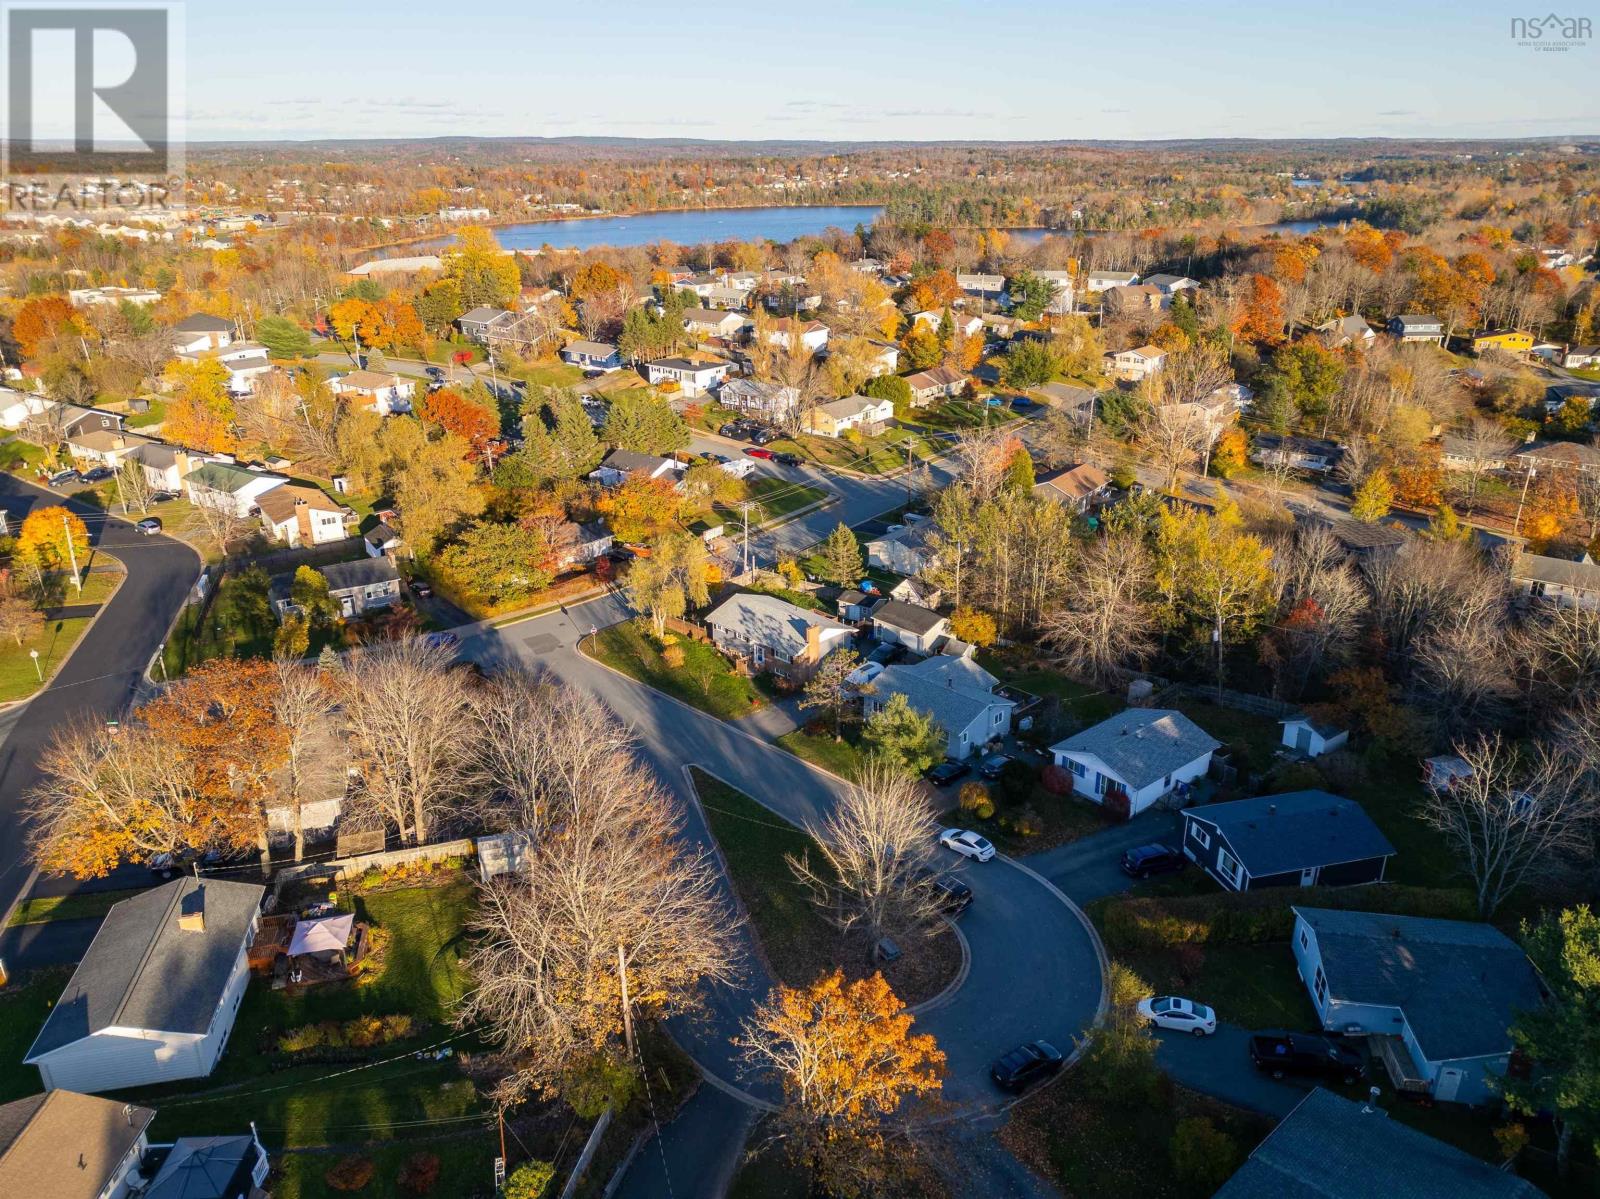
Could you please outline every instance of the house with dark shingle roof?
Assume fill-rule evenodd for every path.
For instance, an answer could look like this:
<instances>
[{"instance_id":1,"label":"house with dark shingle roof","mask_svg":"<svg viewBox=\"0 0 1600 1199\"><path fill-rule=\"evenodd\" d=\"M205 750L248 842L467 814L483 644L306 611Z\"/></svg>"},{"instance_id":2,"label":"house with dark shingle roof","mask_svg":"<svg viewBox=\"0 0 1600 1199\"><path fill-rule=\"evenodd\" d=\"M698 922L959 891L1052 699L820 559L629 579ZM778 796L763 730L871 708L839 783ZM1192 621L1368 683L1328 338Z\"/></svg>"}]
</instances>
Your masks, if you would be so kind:
<instances>
[{"instance_id":1,"label":"house with dark shingle roof","mask_svg":"<svg viewBox=\"0 0 1600 1199\"><path fill-rule=\"evenodd\" d=\"M399 601L401 594L401 577L393 556L369 556L350 561L332 563L316 568L326 581L331 598L339 605L341 614L344 618L359 617L369 611L385 609ZM292 598L293 572L273 576L269 583L268 598L280 621L299 610Z\"/></svg>"},{"instance_id":2,"label":"house with dark shingle roof","mask_svg":"<svg viewBox=\"0 0 1600 1199\"><path fill-rule=\"evenodd\" d=\"M1577 561L1521 552L1517 552L1511 561L1510 574L1512 584L1524 594L1564 606L1593 610L1600 607L1600 566L1586 553Z\"/></svg>"},{"instance_id":3,"label":"house with dark shingle roof","mask_svg":"<svg viewBox=\"0 0 1600 1199\"><path fill-rule=\"evenodd\" d=\"M673 481L685 470L683 464L669 458L622 449L614 449L608 453L599 466L587 476L606 487L618 487L632 474L642 474L649 478L667 478Z\"/></svg>"},{"instance_id":4,"label":"house with dark shingle roof","mask_svg":"<svg viewBox=\"0 0 1600 1199\"><path fill-rule=\"evenodd\" d=\"M886 667L871 680L873 691L863 697L864 714L869 716L887 704L894 694L903 694L912 707L929 715L944 730L947 739L946 756L953 760L965 760L977 748L1008 733L1017 702L995 693L999 680L968 657L939 654L910 665L897 664Z\"/></svg>"},{"instance_id":5,"label":"house with dark shingle roof","mask_svg":"<svg viewBox=\"0 0 1600 1199\"><path fill-rule=\"evenodd\" d=\"M1589 473L1600 473L1600 450L1582 443L1563 441L1538 441L1527 445L1510 456L1509 465L1518 470L1574 470Z\"/></svg>"},{"instance_id":6,"label":"house with dark shingle roof","mask_svg":"<svg viewBox=\"0 0 1600 1199\"><path fill-rule=\"evenodd\" d=\"M248 977L246 953L255 931L264 888L253 884L184 877L113 905L23 1062L37 1066L47 1089L63 1088L90 1093L205 1076L212 1071L227 1041Z\"/></svg>"},{"instance_id":7,"label":"house with dark shingle roof","mask_svg":"<svg viewBox=\"0 0 1600 1199\"><path fill-rule=\"evenodd\" d=\"M1127 796L1130 816L1140 813L1165 796L1206 774L1213 753L1222 744L1177 710L1129 709L1050 746L1054 764L1071 773L1074 792L1092 801L1103 804L1108 793L1121 792Z\"/></svg>"},{"instance_id":8,"label":"house with dark shingle roof","mask_svg":"<svg viewBox=\"0 0 1600 1199\"><path fill-rule=\"evenodd\" d=\"M1509 1030L1518 1013L1538 1007L1543 994L1523 949L1489 924L1296 906L1292 946L1299 973L1325 1030L1346 1035L1366 1035L1397 1089L1463 1104L1489 1103L1496 1099L1495 1079L1507 1070L1513 1045Z\"/></svg>"},{"instance_id":9,"label":"house with dark shingle roof","mask_svg":"<svg viewBox=\"0 0 1600 1199\"><path fill-rule=\"evenodd\" d=\"M1308 790L1200 806L1183 811L1182 852L1228 891L1243 891L1273 886L1347 885L1382 881L1387 861L1395 849L1357 803L1322 791Z\"/></svg>"},{"instance_id":10,"label":"house with dark shingle roof","mask_svg":"<svg viewBox=\"0 0 1600 1199\"><path fill-rule=\"evenodd\" d=\"M738 661L745 662L756 671L766 670L800 682L809 677L823 658L836 649L848 644L855 629L826 615L800 607L773 596L744 591L728 597L707 616L706 622L716 648Z\"/></svg>"},{"instance_id":11,"label":"house with dark shingle roof","mask_svg":"<svg viewBox=\"0 0 1600 1199\"><path fill-rule=\"evenodd\" d=\"M1217 1199L1544 1199L1544 1192L1521 1178L1409 1127L1374 1105L1354 1102L1315 1087L1254 1150L1247 1161L1213 1197Z\"/></svg>"},{"instance_id":12,"label":"house with dark shingle roof","mask_svg":"<svg viewBox=\"0 0 1600 1199\"><path fill-rule=\"evenodd\" d=\"M926 654L932 653L936 644L947 635L949 627L948 619L936 611L920 606L891 599L879 605L872 615L875 641L900 645L917 653Z\"/></svg>"}]
</instances>

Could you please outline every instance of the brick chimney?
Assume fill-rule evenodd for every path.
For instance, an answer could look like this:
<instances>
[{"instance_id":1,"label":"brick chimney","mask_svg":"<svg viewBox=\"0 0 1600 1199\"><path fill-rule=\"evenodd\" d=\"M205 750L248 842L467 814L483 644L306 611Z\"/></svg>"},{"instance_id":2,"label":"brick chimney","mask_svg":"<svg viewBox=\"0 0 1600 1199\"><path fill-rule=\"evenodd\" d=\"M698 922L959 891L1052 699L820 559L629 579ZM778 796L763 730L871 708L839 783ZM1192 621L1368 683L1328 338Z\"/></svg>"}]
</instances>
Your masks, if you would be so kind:
<instances>
[{"instance_id":1,"label":"brick chimney","mask_svg":"<svg viewBox=\"0 0 1600 1199\"><path fill-rule=\"evenodd\" d=\"M821 657L821 631L819 626L815 624L808 624L806 632L806 653L807 661L813 663L820 661Z\"/></svg>"},{"instance_id":2,"label":"brick chimney","mask_svg":"<svg viewBox=\"0 0 1600 1199\"><path fill-rule=\"evenodd\" d=\"M179 929L188 932L205 932L204 901L204 885L200 884L181 899L178 920Z\"/></svg>"}]
</instances>

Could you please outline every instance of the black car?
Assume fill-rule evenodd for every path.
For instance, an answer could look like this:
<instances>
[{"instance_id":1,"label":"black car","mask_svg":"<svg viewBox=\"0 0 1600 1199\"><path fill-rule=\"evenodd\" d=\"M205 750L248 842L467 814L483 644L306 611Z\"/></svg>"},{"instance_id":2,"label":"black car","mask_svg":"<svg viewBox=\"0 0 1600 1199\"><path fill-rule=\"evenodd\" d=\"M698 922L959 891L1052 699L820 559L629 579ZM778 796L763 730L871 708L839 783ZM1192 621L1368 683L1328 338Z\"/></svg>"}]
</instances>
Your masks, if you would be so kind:
<instances>
[{"instance_id":1,"label":"black car","mask_svg":"<svg viewBox=\"0 0 1600 1199\"><path fill-rule=\"evenodd\" d=\"M744 435L746 431L740 422L729 422L721 425L718 431L721 436L732 439L741 439Z\"/></svg>"},{"instance_id":2,"label":"black car","mask_svg":"<svg viewBox=\"0 0 1600 1199\"><path fill-rule=\"evenodd\" d=\"M699 453L699 457L703 460L718 464L727 464L730 460L727 456L719 453L708 451Z\"/></svg>"},{"instance_id":3,"label":"black car","mask_svg":"<svg viewBox=\"0 0 1600 1199\"><path fill-rule=\"evenodd\" d=\"M51 476L48 480L48 486L54 489L81 482L83 478L77 470L68 469Z\"/></svg>"},{"instance_id":4,"label":"black car","mask_svg":"<svg viewBox=\"0 0 1600 1199\"><path fill-rule=\"evenodd\" d=\"M983 777L992 781L999 779L1004 769L1014 759L1007 754L996 753L986 757L978 764L978 773Z\"/></svg>"},{"instance_id":5,"label":"black car","mask_svg":"<svg viewBox=\"0 0 1600 1199\"><path fill-rule=\"evenodd\" d=\"M162 490L153 492L149 498L149 502L155 504L168 502L178 499L178 493Z\"/></svg>"},{"instance_id":6,"label":"black car","mask_svg":"<svg viewBox=\"0 0 1600 1199\"><path fill-rule=\"evenodd\" d=\"M944 786L964 776L970 770L966 763L947 759L929 769L924 776L936 786Z\"/></svg>"},{"instance_id":7,"label":"black car","mask_svg":"<svg viewBox=\"0 0 1600 1199\"><path fill-rule=\"evenodd\" d=\"M409 588L413 596L421 598L428 598L432 596L433 590L431 586L426 580L414 579L409 582Z\"/></svg>"},{"instance_id":8,"label":"black car","mask_svg":"<svg viewBox=\"0 0 1600 1199\"><path fill-rule=\"evenodd\" d=\"M946 915L953 916L961 914L973 901L973 893L970 887L958 878L929 869L918 871L917 881L932 890L939 901L940 909Z\"/></svg>"},{"instance_id":9,"label":"black car","mask_svg":"<svg viewBox=\"0 0 1600 1199\"><path fill-rule=\"evenodd\" d=\"M1280 1079L1289 1074L1334 1079L1346 1084L1353 1084L1366 1073L1366 1060L1360 1052L1348 1045L1321 1035L1292 1033L1274 1034L1253 1035L1249 1042L1249 1052L1252 1063L1257 1070Z\"/></svg>"},{"instance_id":10,"label":"black car","mask_svg":"<svg viewBox=\"0 0 1600 1199\"><path fill-rule=\"evenodd\" d=\"M773 460L783 465L791 467L797 467L802 465L802 460L799 455L785 451L774 453Z\"/></svg>"},{"instance_id":11,"label":"black car","mask_svg":"<svg viewBox=\"0 0 1600 1199\"><path fill-rule=\"evenodd\" d=\"M102 481L113 477L114 473L111 469L101 466L92 469L83 475L84 481L92 483Z\"/></svg>"},{"instance_id":12,"label":"black car","mask_svg":"<svg viewBox=\"0 0 1600 1199\"><path fill-rule=\"evenodd\" d=\"M1018 1092L1037 1081L1050 1077L1061 1069L1064 1059L1060 1051L1046 1041L1036 1041L1018 1047L999 1058L991 1067L991 1078L1002 1090Z\"/></svg>"},{"instance_id":13,"label":"black car","mask_svg":"<svg viewBox=\"0 0 1600 1199\"><path fill-rule=\"evenodd\" d=\"M446 377L446 373L443 368L435 366L430 366L425 368L424 373L429 379L442 382Z\"/></svg>"},{"instance_id":14,"label":"black car","mask_svg":"<svg viewBox=\"0 0 1600 1199\"><path fill-rule=\"evenodd\" d=\"M1179 850L1171 846L1156 843L1142 846L1128 850L1121 856L1120 865L1124 873L1133 878L1140 879L1156 874L1168 873L1183 870L1185 859Z\"/></svg>"},{"instance_id":15,"label":"black car","mask_svg":"<svg viewBox=\"0 0 1600 1199\"><path fill-rule=\"evenodd\" d=\"M749 433L749 439L755 446L763 446L778 439L778 434L772 430L762 427L758 427Z\"/></svg>"}]
</instances>

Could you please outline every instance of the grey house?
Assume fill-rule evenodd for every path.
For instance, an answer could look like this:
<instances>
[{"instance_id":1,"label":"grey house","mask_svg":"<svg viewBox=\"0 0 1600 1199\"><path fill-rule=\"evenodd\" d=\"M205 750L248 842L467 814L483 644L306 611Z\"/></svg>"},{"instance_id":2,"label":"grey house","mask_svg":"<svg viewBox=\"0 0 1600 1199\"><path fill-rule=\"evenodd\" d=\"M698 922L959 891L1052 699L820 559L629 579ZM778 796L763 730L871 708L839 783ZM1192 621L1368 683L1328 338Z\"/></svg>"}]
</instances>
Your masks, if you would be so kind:
<instances>
[{"instance_id":1,"label":"grey house","mask_svg":"<svg viewBox=\"0 0 1600 1199\"><path fill-rule=\"evenodd\" d=\"M808 678L826 655L850 641L855 629L830 617L799 607L773 596L757 593L740 593L730 596L705 618L716 648L757 671L767 670L797 682Z\"/></svg>"},{"instance_id":2,"label":"grey house","mask_svg":"<svg viewBox=\"0 0 1600 1199\"><path fill-rule=\"evenodd\" d=\"M869 567L907 576L923 575L937 563L937 556L930 544L931 520L888 529L881 535L865 543L866 559Z\"/></svg>"},{"instance_id":3,"label":"grey house","mask_svg":"<svg viewBox=\"0 0 1600 1199\"><path fill-rule=\"evenodd\" d=\"M900 645L916 653L929 654L948 632L949 624L946 617L931 609L892 599L881 604L872 614L874 639L880 642Z\"/></svg>"},{"instance_id":4,"label":"grey house","mask_svg":"<svg viewBox=\"0 0 1600 1199\"><path fill-rule=\"evenodd\" d=\"M1201 806L1183 811L1182 852L1227 890L1242 891L1274 886L1346 885L1381 881L1393 847L1357 803L1322 791L1309 790Z\"/></svg>"},{"instance_id":5,"label":"grey house","mask_svg":"<svg viewBox=\"0 0 1600 1199\"><path fill-rule=\"evenodd\" d=\"M1489 1103L1496 1098L1493 1080L1507 1070L1513 1045L1508 1030L1517 1013L1540 1005L1543 996L1531 966L1521 948L1489 924L1296 906L1292 948L1298 968L1324 1029L1350 1035L1366 1034L1397 1089L1466 1104Z\"/></svg>"},{"instance_id":6,"label":"grey house","mask_svg":"<svg viewBox=\"0 0 1600 1199\"><path fill-rule=\"evenodd\" d=\"M1016 702L994 693L999 681L969 658L938 654L911 665L890 665L872 679L873 693L864 697L863 708L868 716L883 707L894 694L903 694L912 707L929 714L945 732L947 738L946 757L963 761L977 748L1009 732Z\"/></svg>"},{"instance_id":7,"label":"grey house","mask_svg":"<svg viewBox=\"0 0 1600 1199\"><path fill-rule=\"evenodd\" d=\"M1347 1100L1321 1088L1314 1088L1254 1150L1248 1160L1215 1195L1214 1199L1520 1199L1542 1199L1544 1193L1524 1179L1415 1130L1376 1107Z\"/></svg>"},{"instance_id":8,"label":"grey house","mask_svg":"<svg viewBox=\"0 0 1600 1199\"><path fill-rule=\"evenodd\" d=\"M46 1089L62 1088L91 1093L209 1075L223 1051L248 979L247 950L256 929L264 888L251 884L185 877L114 904L23 1061L38 1067Z\"/></svg>"},{"instance_id":9,"label":"grey house","mask_svg":"<svg viewBox=\"0 0 1600 1199\"><path fill-rule=\"evenodd\" d=\"M1222 745L1186 716L1174 710L1131 708L1050 746L1054 764L1070 772L1074 792L1094 802L1104 803L1108 793L1119 791L1128 797L1128 816L1135 816L1166 796L1207 773L1213 752Z\"/></svg>"},{"instance_id":10,"label":"grey house","mask_svg":"<svg viewBox=\"0 0 1600 1199\"><path fill-rule=\"evenodd\" d=\"M369 611L385 609L399 601L401 594L400 574L393 557L381 556L328 564L317 569L327 582L330 595L339 605L341 614L344 618L358 617ZM280 621L297 610L290 596L293 575L288 573L274 576L269 583L269 600Z\"/></svg>"}]
</instances>

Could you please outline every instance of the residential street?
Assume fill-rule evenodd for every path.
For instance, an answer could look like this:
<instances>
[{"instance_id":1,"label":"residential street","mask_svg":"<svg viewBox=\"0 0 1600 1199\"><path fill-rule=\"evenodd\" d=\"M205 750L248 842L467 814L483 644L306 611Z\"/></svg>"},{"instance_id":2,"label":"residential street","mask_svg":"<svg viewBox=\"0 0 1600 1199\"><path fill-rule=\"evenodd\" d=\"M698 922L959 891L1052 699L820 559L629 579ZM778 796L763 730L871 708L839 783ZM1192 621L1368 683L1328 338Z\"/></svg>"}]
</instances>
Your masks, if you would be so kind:
<instances>
[{"instance_id":1,"label":"residential street","mask_svg":"<svg viewBox=\"0 0 1600 1199\"><path fill-rule=\"evenodd\" d=\"M199 558L190 547L167 536L140 536L128 522L82 505L70 504L87 525L92 547L124 563L128 576L46 690L0 718L0 874L0 914L9 913L31 876L20 815L24 795L39 777L38 760L56 727L84 713L100 720L122 714L200 570ZM15 526L35 506L67 503L61 495L0 475L0 503ZM72 880L52 880L51 893L75 890L78 885Z\"/></svg>"},{"instance_id":2,"label":"residential street","mask_svg":"<svg viewBox=\"0 0 1600 1199\"><path fill-rule=\"evenodd\" d=\"M975 900L960 922L971 950L971 969L965 984L945 1001L919 1015L918 1026L934 1034L950 1058L944 1098L972 1113L998 1111L1006 1100L987 1079L987 1067L999 1054L1023 1041L1046 1038L1069 1050L1094 1021L1102 994L1099 949L1085 922L1052 888L1021 867L1002 858L986 864L961 863L949 861L974 890ZM577 638L625 616L620 600L609 596L576 608L500 629L477 629L464 636L461 654L487 666L536 665L600 697L639 736L642 748L671 787L682 795L681 766L693 763L713 772L795 824L810 825L828 810L843 784L789 754L734 727L603 668L574 652ZM766 980L752 976L744 987L714 991L704 1020L675 1022L672 1031L705 1072L761 1101L773 1097L769 1085L742 1075L731 1043L743 1014L766 987ZM712 1135L706 1104L687 1107L679 1122L707 1121L707 1129L672 1128L666 1141L674 1154L698 1157L696 1175L718 1176L709 1150L721 1147L727 1129ZM686 808L686 834L692 842L709 846L709 836L696 810ZM686 1194L675 1175L674 1194Z\"/></svg>"}]
</instances>

